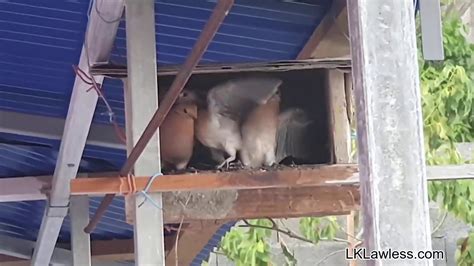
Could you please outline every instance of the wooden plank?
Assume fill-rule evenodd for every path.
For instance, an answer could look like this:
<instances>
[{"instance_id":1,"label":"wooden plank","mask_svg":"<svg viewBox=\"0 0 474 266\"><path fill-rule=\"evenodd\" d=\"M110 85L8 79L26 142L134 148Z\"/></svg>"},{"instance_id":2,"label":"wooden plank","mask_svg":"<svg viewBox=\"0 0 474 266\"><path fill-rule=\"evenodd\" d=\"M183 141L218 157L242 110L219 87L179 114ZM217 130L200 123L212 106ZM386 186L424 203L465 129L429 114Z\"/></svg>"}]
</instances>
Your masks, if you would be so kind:
<instances>
[{"instance_id":1,"label":"wooden plank","mask_svg":"<svg viewBox=\"0 0 474 266\"><path fill-rule=\"evenodd\" d=\"M90 266L92 262L91 257L90 235L84 232L84 227L88 224L89 220L89 200L88 196L76 196L71 198L70 216L71 230L71 246L73 261L73 266Z\"/></svg>"},{"instance_id":2,"label":"wooden plank","mask_svg":"<svg viewBox=\"0 0 474 266\"><path fill-rule=\"evenodd\" d=\"M353 252L353 250L356 246L357 241L355 237L356 236L355 227L355 211L351 211L349 215L346 216L346 227L347 239L349 243L348 246L348 250L349 248L348 254L350 257L354 257L352 250ZM350 260L349 262L349 266L355 266L357 265L357 261L355 260Z\"/></svg>"},{"instance_id":3,"label":"wooden plank","mask_svg":"<svg viewBox=\"0 0 474 266\"><path fill-rule=\"evenodd\" d=\"M55 140L61 140L64 131L65 119L56 117L49 117L41 115L36 115L13 112L12 111L0 110L1 123L0 124L0 132L11 134L15 134L37 138L43 138ZM92 124L85 144L117 149L125 149L125 145L118 139L116 132L113 126L108 124Z\"/></svg>"},{"instance_id":4,"label":"wooden plank","mask_svg":"<svg viewBox=\"0 0 474 266\"><path fill-rule=\"evenodd\" d=\"M293 168L288 167L280 170L272 170L268 171L256 170L244 170L232 172L202 172L195 174L171 175L166 175L156 179L151 185L149 189L150 192L175 192L209 190L230 190L276 188L299 187L320 185L330 180L345 180L354 176L357 172L357 166L353 165L323 165L319 166L312 166ZM75 179L71 181L71 195L101 195L109 193L122 193L127 191L127 184L124 178L104 177L95 177L97 178L79 179ZM136 187L138 191L143 190L149 181L150 176L135 176Z\"/></svg>"},{"instance_id":5,"label":"wooden plank","mask_svg":"<svg viewBox=\"0 0 474 266\"><path fill-rule=\"evenodd\" d=\"M376 250L411 250L415 252L422 250L431 250L431 241L426 172L423 139L423 124L421 111L418 63L414 12L412 0L387 1L383 0L348 0L349 22L353 62L354 90L358 107L358 142L360 175L364 229L364 244L369 252ZM416 265L432 265L432 260L418 260ZM368 260L367 265L381 265L374 260Z\"/></svg>"},{"instance_id":6,"label":"wooden plank","mask_svg":"<svg viewBox=\"0 0 474 266\"><path fill-rule=\"evenodd\" d=\"M128 83L128 79L123 79L124 96L125 110L126 132L126 136L127 156L129 155L136 141L137 136L137 132L134 132L133 127L134 116L133 107L133 103L132 99L136 96L132 92L130 87ZM135 202L134 195L128 195L124 197L125 212L125 216L126 222L133 225L134 224L135 208ZM161 161L157 161L160 168L161 170ZM157 130L157 134L159 134L159 130ZM135 140L133 137L135 134Z\"/></svg>"},{"instance_id":7,"label":"wooden plank","mask_svg":"<svg viewBox=\"0 0 474 266\"><path fill-rule=\"evenodd\" d=\"M448 166L444 165L434 166L427 166L427 172L428 180L432 181L437 180L446 180L469 179L474 179L474 164L466 164L462 165L452 165Z\"/></svg>"},{"instance_id":8,"label":"wooden plank","mask_svg":"<svg viewBox=\"0 0 474 266\"><path fill-rule=\"evenodd\" d=\"M43 190L42 187L47 188L51 185L52 176L40 176L36 177L28 177L6 178L0 179L0 202L30 201L31 200L42 200L46 199L46 195L47 189ZM427 166L428 181L456 180L469 179L474 179L474 164L466 164L464 165L430 166ZM328 180L323 182L324 184L335 185L353 184L357 185L359 182L359 178L358 174L354 174L351 178L344 180ZM103 177L105 176L116 177L119 173L95 173L93 174L88 174L89 177ZM351 165L353 166L357 168L357 165Z\"/></svg>"},{"instance_id":9,"label":"wooden plank","mask_svg":"<svg viewBox=\"0 0 474 266\"><path fill-rule=\"evenodd\" d=\"M318 46L311 55L312 59L350 59L350 46L348 24L347 8L344 8L336 18L334 22L327 32L323 39L320 42Z\"/></svg>"},{"instance_id":10,"label":"wooden plank","mask_svg":"<svg viewBox=\"0 0 474 266\"><path fill-rule=\"evenodd\" d=\"M146 127L158 107L158 85L156 73L157 69L155 30L155 4L153 0L145 0L139 1L125 0L126 21L127 61L129 65L128 72L128 86L125 94L127 151L129 156L143 135ZM143 195L128 197L127 208L133 208L132 214L134 218L135 264L140 265L165 265L163 225L163 213L161 208L157 208L150 200L144 201ZM145 175L150 176L161 172L159 140L159 134L156 130L150 135L149 140L142 148L140 156L125 173L129 172L132 167L135 175ZM162 206L162 193L150 193L150 197L158 206ZM145 203L140 206L141 201Z\"/></svg>"},{"instance_id":11,"label":"wooden plank","mask_svg":"<svg viewBox=\"0 0 474 266\"><path fill-rule=\"evenodd\" d=\"M45 190L51 186L52 176L27 176L29 177L5 178L0 179L0 202L30 201L37 200L45 200L46 198Z\"/></svg>"},{"instance_id":12,"label":"wooden plank","mask_svg":"<svg viewBox=\"0 0 474 266\"><path fill-rule=\"evenodd\" d=\"M231 220L262 218L266 217L281 218L318 216L338 215L347 214L352 210L358 210L360 201L358 186L322 186L320 187L286 188L282 188L254 190L244 190L239 192L235 208L224 218Z\"/></svg>"},{"instance_id":13,"label":"wooden plank","mask_svg":"<svg viewBox=\"0 0 474 266\"><path fill-rule=\"evenodd\" d=\"M211 238L223 224L222 221L215 221L211 220L207 221L193 222L186 226L185 230L178 239L177 246L173 244L173 245L166 257L166 265L172 266L177 265L190 265L196 256L201 251ZM176 251L178 251L178 258L176 261Z\"/></svg>"},{"instance_id":14,"label":"wooden plank","mask_svg":"<svg viewBox=\"0 0 474 266\"><path fill-rule=\"evenodd\" d=\"M193 75L200 74L232 73L263 71L270 72L274 71L310 69L335 68L342 67L350 67L351 65L349 58L320 58L318 59L294 60L251 63L219 64L213 64L197 65L192 72ZM127 65L100 64L93 66L91 72L95 75L102 75L113 78L127 78ZM174 66L164 66L159 68L157 72L157 77L176 76L181 67L179 64Z\"/></svg>"},{"instance_id":15,"label":"wooden plank","mask_svg":"<svg viewBox=\"0 0 474 266\"><path fill-rule=\"evenodd\" d=\"M432 0L430 1L419 1L420 11L420 20L421 28L422 46L423 56L425 60L444 60L443 34L441 18L441 4L440 0Z\"/></svg>"},{"instance_id":16,"label":"wooden plank","mask_svg":"<svg viewBox=\"0 0 474 266\"><path fill-rule=\"evenodd\" d=\"M329 30L332 25L334 25L335 20L346 6L345 0L333 0L331 8L324 18L322 19L320 23L316 28L303 48L297 56L297 60L307 59L311 57L314 52Z\"/></svg>"},{"instance_id":17,"label":"wooden plank","mask_svg":"<svg viewBox=\"0 0 474 266\"><path fill-rule=\"evenodd\" d=\"M328 70L326 73L327 89L329 97L329 107L330 111L329 114L331 127L330 128L330 134L332 141L334 153L334 162L338 164L345 163L349 163L351 158L351 132L347 108L345 82L344 73L337 70Z\"/></svg>"},{"instance_id":18,"label":"wooden plank","mask_svg":"<svg viewBox=\"0 0 474 266\"><path fill-rule=\"evenodd\" d=\"M122 239L120 240L116 239L114 240L99 240L91 241L91 252L94 262L115 261L134 260L134 244L133 239ZM16 257L0 254L0 265L8 265L7 263L15 262L19 261L31 264L31 262L27 259L31 258L31 250L34 243L30 241L25 242L25 241L21 239L19 243L16 239L10 238L5 238L6 242L2 242L1 236L0 241L5 249L4 251L0 251L0 253L9 253L7 254L18 256ZM73 254L70 252L71 244L59 243L56 248L55 254L61 254L61 251L67 252L71 256L71 260L68 259L68 262L72 261ZM25 251L19 247L15 247L18 245L25 248ZM59 263L58 258L55 258L54 261ZM16 252L12 252L15 250L16 248Z\"/></svg>"}]
</instances>

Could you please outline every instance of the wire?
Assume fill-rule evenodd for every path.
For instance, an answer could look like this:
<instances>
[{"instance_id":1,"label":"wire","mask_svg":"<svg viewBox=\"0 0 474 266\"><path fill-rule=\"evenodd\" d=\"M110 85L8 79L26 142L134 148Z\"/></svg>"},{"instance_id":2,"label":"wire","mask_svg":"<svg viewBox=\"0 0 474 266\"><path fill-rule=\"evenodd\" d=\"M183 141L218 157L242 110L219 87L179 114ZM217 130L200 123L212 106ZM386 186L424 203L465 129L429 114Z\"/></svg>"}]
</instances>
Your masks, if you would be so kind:
<instances>
[{"instance_id":1,"label":"wire","mask_svg":"<svg viewBox=\"0 0 474 266\"><path fill-rule=\"evenodd\" d=\"M161 173L157 173L150 178L146 186L143 190L138 193L142 194L145 198L144 201L139 204L139 208L140 207L148 200L157 208L161 210L162 210L162 207L157 204L148 194L148 190L149 190L152 184L157 177L164 175Z\"/></svg>"},{"instance_id":2,"label":"wire","mask_svg":"<svg viewBox=\"0 0 474 266\"><path fill-rule=\"evenodd\" d=\"M105 96L102 90L100 85L96 82L94 76L86 73L76 65L73 65L73 68L77 76L85 83L91 86L86 92L93 90L97 93L99 97L104 103L107 109L106 113L109 117L109 121L113 126L117 137L122 143L126 144L126 136L117 123L115 118L115 114L111 106Z\"/></svg>"}]
</instances>

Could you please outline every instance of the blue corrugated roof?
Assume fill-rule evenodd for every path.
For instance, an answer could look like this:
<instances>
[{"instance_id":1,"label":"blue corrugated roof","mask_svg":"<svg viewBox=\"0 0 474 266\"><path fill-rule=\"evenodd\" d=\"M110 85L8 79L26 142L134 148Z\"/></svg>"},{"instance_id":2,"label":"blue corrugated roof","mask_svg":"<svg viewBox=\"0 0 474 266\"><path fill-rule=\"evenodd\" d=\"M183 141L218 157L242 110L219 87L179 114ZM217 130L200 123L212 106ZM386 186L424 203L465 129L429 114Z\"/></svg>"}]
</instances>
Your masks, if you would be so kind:
<instances>
[{"instance_id":1,"label":"blue corrugated roof","mask_svg":"<svg viewBox=\"0 0 474 266\"><path fill-rule=\"evenodd\" d=\"M87 13L90 6L89 0L52 1L48 0L0 0L0 109L36 115L65 118L74 81L74 74L71 66L78 63L87 21ZM287 2L276 0L236 0L235 4L200 63L228 63L270 61L294 59L326 12L330 0L319 0L300 2ZM159 65L181 64L189 53L215 5L215 1L197 0L158 0L156 5L157 55ZM0 177L53 174L59 146L59 141L0 133ZM44 201L0 203L0 233L31 240L36 239L45 205ZM119 169L125 158L125 151L95 146L86 146L80 172L110 171ZM92 236L93 239L132 238L132 228L124 222L123 200L118 197ZM107 98L117 116L119 124L124 124L124 107L121 81L105 80L104 87ZM121 20L111 59L115 62L124 63L126 54L124 21ZM108 123L105 106L99 102L93 123ZM69 241L69 224L66 220L61 231L60 241ZM97 207L99 199L91 199L91 213ZM220 238L230 225L226 226L216 235L216 239ZM200 255L206 257L207 246ZM215 245L212 239L210 246Z\"/></svg>"}]
</instances>

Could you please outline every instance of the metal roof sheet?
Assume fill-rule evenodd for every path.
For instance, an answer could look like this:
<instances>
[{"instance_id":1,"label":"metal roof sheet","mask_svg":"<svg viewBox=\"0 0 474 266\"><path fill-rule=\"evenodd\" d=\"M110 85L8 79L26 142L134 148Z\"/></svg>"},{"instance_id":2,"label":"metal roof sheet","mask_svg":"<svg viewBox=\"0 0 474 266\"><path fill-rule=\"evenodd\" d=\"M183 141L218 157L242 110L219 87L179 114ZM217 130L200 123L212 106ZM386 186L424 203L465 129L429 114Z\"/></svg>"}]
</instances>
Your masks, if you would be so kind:
<instances>
[{"instance_id":1,"label":"metal roof sheet","mask_svg":"<svg viewBox=\"0 0 474 266\"><path fill-rule=\"evenodd\" d=\"M86 28L90 0L51 1L47 0L0 0L0 109L24 113L65 118L74 81L72 66L78 62ZM330 0L317 0L301 2L287 2L275 0L236 0L235 4L200 63L228 63L270 61L294 59L322 18L328 7ZM159 65L181 64L189 53L214 6L216 1L196 0L157 0L156 5L157 56ZM0 133L0 177L53 174L60 141ZM36 239L45 205L44 201L0 203L0 234L31 240ZM81 172L111 171L119 169L125 158L125 151L87 145L80 168ZM124 222L123 199L117 198L93 234L92 239L132 238L132 228ZM119 124L124 125L124 113L122 86L120 81L108 79L103 83L107 98L117 116ZM119 63L124 62L126 53L124 21L121 21L111 60ZM94 119L94 123L109 123L104 104L99 102ZM67 218L60 233L59 241L69 241L69 222ZM91 202L91 213L96 209L100 199L93 198Z\"/></svg>"}]
</instances>

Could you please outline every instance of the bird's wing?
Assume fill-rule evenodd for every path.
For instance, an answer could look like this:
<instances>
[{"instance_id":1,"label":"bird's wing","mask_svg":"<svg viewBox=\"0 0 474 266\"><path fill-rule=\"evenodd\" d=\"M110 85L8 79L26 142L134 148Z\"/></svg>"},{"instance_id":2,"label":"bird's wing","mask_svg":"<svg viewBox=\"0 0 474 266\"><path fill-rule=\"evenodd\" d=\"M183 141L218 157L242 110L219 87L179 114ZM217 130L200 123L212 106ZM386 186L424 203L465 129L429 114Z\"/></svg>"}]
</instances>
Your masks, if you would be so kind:
<instances>
[{"instance_id":1,"label":"bird's wing","mask_svg":"<svg viewBox=\"0 0 474 266\"><path fill-rule=\"evenodd\" d=\"M270 77L247 77L245 78L233 79L212 88L209 92L207 97L208 101L208 108L211 113L223 115L231 118L235 120L240 120L253 109L256 105L265 103L278 91L278 87L283 83L281 79Z\"/></svg>"},{"instance_id":2,"label":"bird's wing","mask_svg":"<svg viewBox=\"0 0 474 266\"><path fill-rule=\"evenodd\" d=\"M277 133L276 161L279 162L289 156L299 159L310 159L312 153L310 145L306 144L308 128L312 123L303 110L298 108L293 108L282 112L279 116L279 121Z\"/></svg>"}]
</instances>

